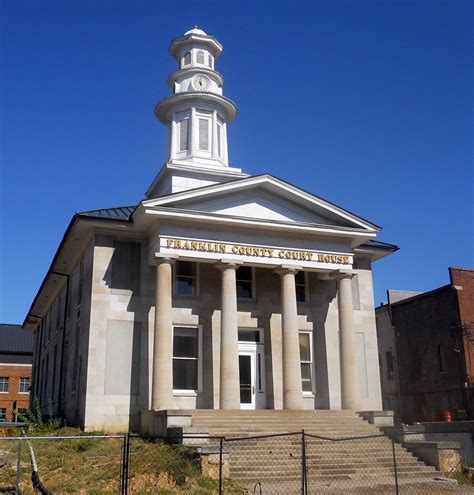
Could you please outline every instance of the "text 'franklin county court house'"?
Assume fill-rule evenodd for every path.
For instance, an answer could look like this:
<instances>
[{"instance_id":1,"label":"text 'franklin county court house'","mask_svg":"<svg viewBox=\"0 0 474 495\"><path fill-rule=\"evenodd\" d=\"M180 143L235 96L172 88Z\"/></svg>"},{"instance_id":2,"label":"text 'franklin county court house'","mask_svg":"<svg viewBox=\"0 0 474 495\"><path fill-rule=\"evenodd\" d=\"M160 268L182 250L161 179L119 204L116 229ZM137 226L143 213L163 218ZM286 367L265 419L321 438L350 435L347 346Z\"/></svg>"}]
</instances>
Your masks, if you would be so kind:
<instances>
[{"instance_id":1,"label":"text 'franklin county court house'","mask_svg":"<svg viewBox=\"0 0 474 495\"><path fill-rule=\"evenodd\" d=\"M32 396L38 396L46 413L50 402L53 412L86 429L137 430L149 411L176 409L329 409L380 410L382 406L372 284L372 262L393 252L397 246L374 241L380 227L288 182L267 174L251 176L228 164L227 125L236 117L236 103L223 95L223 76L214 69L223 45L196 27L172 41L169 51L179 66L167 79L172 94L156 104L156 116L169 130L168 159L137 206L105 209L75 214L70 224L23 325L36 333Z\"/></svg>"}]
</instances>

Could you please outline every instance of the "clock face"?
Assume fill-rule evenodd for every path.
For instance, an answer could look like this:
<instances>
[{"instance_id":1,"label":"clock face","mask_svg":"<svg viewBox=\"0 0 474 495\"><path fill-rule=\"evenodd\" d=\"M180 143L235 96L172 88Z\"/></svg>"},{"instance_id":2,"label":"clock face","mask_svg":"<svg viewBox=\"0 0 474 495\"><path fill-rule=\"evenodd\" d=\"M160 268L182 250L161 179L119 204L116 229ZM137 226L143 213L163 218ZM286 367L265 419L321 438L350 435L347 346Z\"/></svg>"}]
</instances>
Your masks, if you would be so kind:
<instances>
[{"instance_id":1,"label":"clock face","mask_svg":"<svg viewBox=\"0 0 474 495\"><path fill-rule=\"evenodd\" d=\"M210 80L207 76L200 74L197 75L193 77L192 84L193 88L197 91L206 91L210 88L210 84L211 84Z\"/></svg>"}]
</instances>

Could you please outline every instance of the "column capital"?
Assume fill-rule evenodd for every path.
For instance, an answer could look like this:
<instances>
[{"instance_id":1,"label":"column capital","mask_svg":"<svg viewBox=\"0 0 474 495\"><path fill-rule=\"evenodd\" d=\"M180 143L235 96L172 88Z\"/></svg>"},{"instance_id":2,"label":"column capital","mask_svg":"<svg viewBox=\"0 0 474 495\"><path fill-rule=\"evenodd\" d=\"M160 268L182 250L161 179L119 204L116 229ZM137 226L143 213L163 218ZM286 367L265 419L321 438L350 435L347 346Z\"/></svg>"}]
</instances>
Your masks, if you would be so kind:
<instances>
[{"instance_id":1,"label":"column capital","mask_svg":"<svg viewBox=\"0 0 474 495\"><path fill-rule=\"evenodd\" d=\"M152 266L157 266L163 263L166 263L173 264L178 260L179 256L180 255L174 254L165 254L157 252L156 252L152 261Z\"/></svg>"},{"instance_id":2,"label":"column capital","mask_svg":"<svg viewBox=\"0 0 474 495\"><path fill-rule=\"evenodd\" d=\"M320 273L318 276L318 279L323 280L334 280L338 281L347 278L351 278L355 276L356 274L353 270L343 269L338 269L340 270L335 270L324 273Z\"/></svg>"},{"instance_id":3,"label":"column capital","mask_svg":"<svg viewBox=\"0 0 474 495\"><path fill-rule=\"evenodd\" d=\"M225 258L218 261L218 262L213 265L221 271L227 269L232 269L236 270L237 268L243 264L241 260L225 259Z\"/></svg>"},{"instance_id":4,"label":"column capital","mask_svg":"<svg viewBox=\"0 0 474 495\"><path fill-rule=\"evenodd\" d=\"M282 265L275 269L274 268L274 273L281 275L284 275L289 273L291 274L295 274L300 271L303 271L303 267L299 266L289 265Z\"/></svg>"}]
</instances>

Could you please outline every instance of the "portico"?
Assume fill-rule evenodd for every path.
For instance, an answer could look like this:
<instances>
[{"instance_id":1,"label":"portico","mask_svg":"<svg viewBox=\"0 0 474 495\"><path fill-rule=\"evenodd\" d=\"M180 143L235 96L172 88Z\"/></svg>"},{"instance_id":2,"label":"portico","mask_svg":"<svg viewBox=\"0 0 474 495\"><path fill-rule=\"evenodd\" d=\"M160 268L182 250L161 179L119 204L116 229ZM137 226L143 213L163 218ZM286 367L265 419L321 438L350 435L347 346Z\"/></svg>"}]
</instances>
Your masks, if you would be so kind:
<instances>
[{"instance_id":1,"label":"portico","mask_svg":"<svg viewBox=\"0 0 474 495\"><path fill-rule=\"evenodd\" d=\"M239 344L238 306L236 273L239 266L244 266L244 259L221 259L217 262L202 255L191 258L173 254L156 252L156 307L153 361L152 405L154 410L177 409L177 404L173 400L173 321L172 302L173 298L172 277L173 266L179 259L194 263L203 263L220 273L220 334L219 401L213 406L222 409L233 409L248 408L243 401L249 393L251 407L268 407L267 403L258 403L253 396L259 392L266 392L255 385L262 371L252 362L255 372L250 383L242 383L241 374L247 372L240 369L247 361L240 359ZM304 267L284 264L270 265L252 259L251 266L270 270L280 276L281 335L282 409L304 409L300 353L298 309L295 274L305 272ZM317 270L313 268L312 272L322 283L332 281L337 283L337 297L339 313L340 357L340 366L341 407L345 409L362 409L358 379L351 281L353 274L349 269ZM164 239L161 244L166 247L165 251L193 246L197 241L188 240ZM230 249L237 254L245 253L249 256L255 256L254 252L274 254L278 249L247 246L242 249ZM205 242L200 241L204 252L224 254L226 243ZM334 260L349 258L339 255L328 255ZM314 253L305 252L307 260L312 257ZM264 345L263 338L259 337L260 344ZM250 392L246 392L245 386L250 386ZM298 254L293 259L301 260Z\"/></svg>"}]
</instances>

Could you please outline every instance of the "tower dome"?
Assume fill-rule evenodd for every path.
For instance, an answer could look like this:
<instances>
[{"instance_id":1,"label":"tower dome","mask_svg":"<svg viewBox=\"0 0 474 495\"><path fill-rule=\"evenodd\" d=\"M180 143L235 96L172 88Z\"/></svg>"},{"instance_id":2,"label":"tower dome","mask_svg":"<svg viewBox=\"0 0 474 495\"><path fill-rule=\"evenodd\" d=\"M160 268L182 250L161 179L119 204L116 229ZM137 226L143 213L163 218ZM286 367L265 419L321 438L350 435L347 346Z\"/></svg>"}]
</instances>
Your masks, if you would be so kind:
<instances>
[{"instance_id":1,"label":"tower dome","mask_svg":"<svg viewBox=\"0 0 474 495\"><path fill-rule=\"evenodd\" d=\"M184 36L191 34L193 34L207 36L207 35L204 31L200 29L195 25L194 28L191 29L184 33Z\"/></svg>"}]
</instances>

